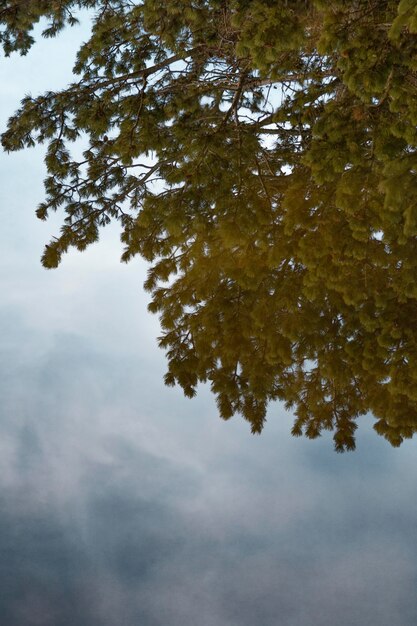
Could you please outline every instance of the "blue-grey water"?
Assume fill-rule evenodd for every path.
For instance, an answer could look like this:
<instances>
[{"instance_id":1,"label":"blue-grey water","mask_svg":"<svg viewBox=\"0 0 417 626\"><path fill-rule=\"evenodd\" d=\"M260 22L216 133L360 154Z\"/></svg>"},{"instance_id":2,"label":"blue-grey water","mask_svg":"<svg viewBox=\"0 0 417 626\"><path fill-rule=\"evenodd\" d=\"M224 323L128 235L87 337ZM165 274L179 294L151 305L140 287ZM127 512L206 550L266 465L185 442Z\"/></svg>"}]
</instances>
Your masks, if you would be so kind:
<instances>
[{"instance_id":1,"label":"blue-grey water","mask_svg":"<svg viewBox=\"0 0 417 626\"><path fill-rule=\"evenodd\" d=\"M1 157L0 184L0 397L0 624L6 626L304 626L415 626L417 619L417 439L395 450L372 431L372 418L361 418L356 453L334 454L330 435L314 442L290 437L292 419L279 404L272 406L264 433L254 437L244 420L220 421L210 392L203 387L195 400L184 399L180 391L163 387L164 357L157 347L158 322L146 312L147 298L140 287L147 269L141 262L120 266L117 232L109 231L102 242L84 254L69 254L58 271L46 272L38 263L42 247L60 220L45 224L36 221L32 210L42 198L42 151ZM72 37L65 35L46 76L36 72L54 42L47 42L26 59L0 60L2 124L24 93L66 83L71 62Z\"/></svg>"},{"instance_id":2,"label":"blue-grey water","mask_svg":"<svg viewBox=\"0 0 417 626\"><path fill-rule=\"evenodd\" d=\"M48 625L239 626L266 625L414 625L417 620L416 524L417 520L415 441L395 450L370 431L371 420L364 419L355 453L335 455L329 438L313 442L289 437L291 419L278 405L272 407L266 431L259 437L252 436L243 420L219 421L212 399L206 389L192 402L162 385L163 359L149 339L151 327L135 315L133 280L123 284L123 271L116 268L110 273L91 272L91 294L73 285L68 294L32 294L26 306L18 298L2 307L0 482L0 623L10 626ZM59 326L49 330L42 314Z\"/></svg>"}]
</instances>

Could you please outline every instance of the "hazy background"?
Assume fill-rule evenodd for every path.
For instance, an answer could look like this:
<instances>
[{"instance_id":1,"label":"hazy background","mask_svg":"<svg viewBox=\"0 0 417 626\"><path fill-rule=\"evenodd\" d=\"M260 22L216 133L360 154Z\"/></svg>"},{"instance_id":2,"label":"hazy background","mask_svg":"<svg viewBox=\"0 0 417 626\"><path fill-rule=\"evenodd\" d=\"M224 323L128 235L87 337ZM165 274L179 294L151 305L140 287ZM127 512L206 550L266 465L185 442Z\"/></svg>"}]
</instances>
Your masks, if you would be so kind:
<instances>
[{"instance_id":1,"label":"hazy background","mask_svg":"<svg viewBox=\"0 0 417 626\"><path fill-rule=\"evenodd\" d=\"M330 434L315 442L290 437L291 418L278 403L271 407L264 434L252 437L249 425L238 417L226 423L218 418L213 398L205 387L193 401L163 386L164 355L157 347L158 321L146 312L148 298L141 287L147 268L139 259L127 266L119 263L121 249L117 229L107 231L101 242L85 252L66 255L59 270L45 271L39 263L43 245L59 227L60 217L43 224L33 214L43 197L42 180L45 174L41 149L1 156L0 167L0 330L0 623L6 626L308 626L414 626L417 622L417 441L406 442L396 450L371 430L372 418L360 419L356 453L334 454ZM25 58L0 59L0 113L2 129L24 94L63 87L69 80L74 55L84 31L75 29L52 41L43 41Z\"/></svg>"}]
</instances>

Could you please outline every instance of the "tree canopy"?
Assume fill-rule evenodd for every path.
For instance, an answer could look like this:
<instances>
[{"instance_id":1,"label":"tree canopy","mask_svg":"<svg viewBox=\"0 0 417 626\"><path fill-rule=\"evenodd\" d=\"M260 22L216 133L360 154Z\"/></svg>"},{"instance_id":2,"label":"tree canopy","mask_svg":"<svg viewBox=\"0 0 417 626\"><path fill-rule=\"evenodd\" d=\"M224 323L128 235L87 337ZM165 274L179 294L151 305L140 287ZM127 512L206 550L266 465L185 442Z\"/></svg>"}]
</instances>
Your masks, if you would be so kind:
<instances>
[{"instance_id":1,"label":"tree canopy","mask_svg":"<svg viewBox=\"0 0 417 626\"><path fill-rule=\"evenodd\" d=\"M100 229L115 220L120 222L124 262L139 254L151 264L145 287L151 294L150 310L159 314L163 333L159 341L168 358L167 385L179 384L192 397L199 382L209 381L223 419L240 412L250 423L254 433L262 431L268 402L281 399L296 415L292 434L316 438L323 429L333 431L336 450L353 449L357 417L370 411L375 417L375 431L397 446L417 428L417 6L416 0L179 0L170 3L151 0L1 0L0 5L0 37L6 57L15 51L26 54L34 42L31 30L40 20L47 38L76 23L79 9L90 9L94 14L91 36L79 49L73 70L78 79L63 90L23 99L2 137L2 146L9 152L42 143L46 145L45 201L36 210L41 220L57 209L65 215L60 233L46 246L42 261L46 268L55 268L71 245L80 250L98 240ZM78 139L86 143L81 160L75 156Z\"/></svg>"}]
</instances>

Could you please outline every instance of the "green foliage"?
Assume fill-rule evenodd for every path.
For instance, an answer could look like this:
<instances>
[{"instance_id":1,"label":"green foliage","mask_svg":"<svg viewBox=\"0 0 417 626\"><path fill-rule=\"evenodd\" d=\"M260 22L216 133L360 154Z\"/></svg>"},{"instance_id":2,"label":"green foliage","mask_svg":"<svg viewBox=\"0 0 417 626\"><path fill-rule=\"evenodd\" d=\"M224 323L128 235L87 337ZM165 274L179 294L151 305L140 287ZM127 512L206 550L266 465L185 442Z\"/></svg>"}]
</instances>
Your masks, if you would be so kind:
<instances>
[{"instance_id":1,"label":"green foliage","mask_svg":"<svg viewBox=\"0 0 417 626\"><path fill-rule=\"evenodd\" d=\"M42 18L47 37L76 22L78 9L93 9L95 15L90 39L79 50L74 69L79 78L65 90L24 98L2 137L3 148L12 151L42 143L46 144L46 197L36 213L41 220L57 209L66 213L60 235L46 247L42 260L45 267L56 267L70 246L82 250L99 238L99 230L113 220L120 221L124 262L139 254L151 263L145 287L152 295L150 310L159 314L163 332L159 342L168 357L167 385L179 384L191 398L199 382L208 381L216 396L220 414L226 419L239 412L250 422L253 433L262 431L268 402L279 399L295 412L294 435L319 436L323 430L334 431L335 450L353 449L357 417L371 411L376 418L375 431L397 446L417 429L417 214L416 191L417 153L417 11L415 1L297 0L179 0L173 4L150 0L0 1L0 37L6 56L15 50L25 55L33 43L32 28ZM71 146L82 136L89 141L81 161L72 156Z\"/></svg>"}]
</instances>

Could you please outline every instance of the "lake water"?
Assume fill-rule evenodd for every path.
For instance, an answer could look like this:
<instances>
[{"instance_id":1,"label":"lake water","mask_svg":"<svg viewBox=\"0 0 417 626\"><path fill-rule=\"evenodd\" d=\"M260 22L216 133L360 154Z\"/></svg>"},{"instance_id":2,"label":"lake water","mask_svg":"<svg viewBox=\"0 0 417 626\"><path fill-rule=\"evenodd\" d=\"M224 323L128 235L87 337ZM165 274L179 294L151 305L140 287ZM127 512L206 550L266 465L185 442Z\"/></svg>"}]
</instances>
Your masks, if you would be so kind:
<instances>
[{"instance_id":1,"label":"lake water","mask_svg":"<svg viewBox=\"0 0 417 626\"><path fill-rule=\"evenodd\" d=\"M6 626L304 626L414 626L417 622L417 441L408 441L398 450L372 432L372 418L361 418L355 453L334 454L330 435L313 442L290 437L292 419L279 404L271 407L263 435L251 436L249 425L237 418L225 423L218 418L213 398L205 387L192 402L163 384L164 357L157 347L158 322L146 312L147 299L141 288L146 269L140 262L120 266L117 233L110 231L101 243L82 255L70 254L58 271L46 272L38 263L43 244L58 225L38 223L32 213L42 194L43 160L39 150L1 158L0 303L0 395L0 623ZM40 51L6 69L2 59L2 118L14 109L40 61ZM65 37L49 79L59 83L71 41Z\"/></svg>"}]
</instances>

